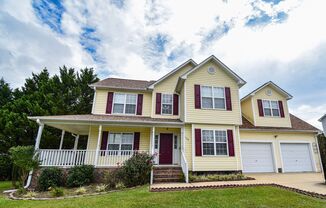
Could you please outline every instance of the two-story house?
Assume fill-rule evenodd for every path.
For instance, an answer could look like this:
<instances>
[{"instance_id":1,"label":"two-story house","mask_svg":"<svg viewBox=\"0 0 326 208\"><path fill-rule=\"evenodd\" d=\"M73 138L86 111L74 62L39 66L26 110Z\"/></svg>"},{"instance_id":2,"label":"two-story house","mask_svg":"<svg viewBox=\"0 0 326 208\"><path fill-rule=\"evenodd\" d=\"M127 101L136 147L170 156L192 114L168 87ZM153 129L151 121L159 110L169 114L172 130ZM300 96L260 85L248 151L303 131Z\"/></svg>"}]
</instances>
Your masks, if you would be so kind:
<instances>
[{"instance_id":1,"label":"two-story house","mask_svg":"<svg viewBox=\"0 0 326 208\"><path fill-rule=\"evenodd\" d=\"M69 167L82 164L91 164L98 168L111 168L131 157L136 151L145 151L155 155L155 166L152 176L152 181L172 181L180 178L172 175L162 178L155 178L155 169L166 168L182 171L188 183L188 172L198 173L209 172L273 172L277 173L292 172L321 171L319 152L316 139L317 129L289 113L287 102L292 96L272 82L267 83L240 99L239 90L246 82L213 55L198 64L190 59L157 81L147 81L124 79L108 78L91 85L95 92L91 115L81 115L43 116L29 118L38 121L39 127L35 148L40 152L41 166L50 166ZM44 125L51 126L62 130L61 142L57 150L38 149ZM75 148L71 150L62 150L62 142L67 131L75 135ZM87 149L83 150L77 150L79 135L88 135Z\"/></svg>"}]
</instances>

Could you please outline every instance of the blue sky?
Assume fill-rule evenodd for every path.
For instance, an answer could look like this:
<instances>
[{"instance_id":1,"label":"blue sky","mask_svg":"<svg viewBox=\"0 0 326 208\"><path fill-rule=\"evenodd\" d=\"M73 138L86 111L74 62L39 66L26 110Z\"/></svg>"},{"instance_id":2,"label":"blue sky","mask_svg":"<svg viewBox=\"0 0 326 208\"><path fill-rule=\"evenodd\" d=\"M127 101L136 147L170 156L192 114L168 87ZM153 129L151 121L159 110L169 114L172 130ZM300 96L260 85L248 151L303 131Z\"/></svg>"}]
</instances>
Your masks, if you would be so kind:
<instances>
[{"instance_id":1,"label":"blue sky","mask_svg":"<svg viewBox=\"0 0 326 208\"><path fill-rule=\"evenodd\" d=\"M0 0L0 72L0 77L4 77L13 87L19 87L32 72L38 72L46 66L52 74L58 73L58 67L64 65L77 68L94 67L100 78L109 76L151 80L159 78L183 62L190 58L198 62L213 54L246 80L248 84L241 89L241 96L271 79L295 97L289 102L291 112L319 127L318 119L326 110L326 89L325 85L326 75L326 29L323 22L326 17L324 10L326 2L322 0L311 1L307 0L250 0L224 1L207 0L204 5L201 1L171 0L160 1L156 0L97 0L96 2L84 0L20 0L19 3L9 0Z\"/></svg>"}]
</instances>

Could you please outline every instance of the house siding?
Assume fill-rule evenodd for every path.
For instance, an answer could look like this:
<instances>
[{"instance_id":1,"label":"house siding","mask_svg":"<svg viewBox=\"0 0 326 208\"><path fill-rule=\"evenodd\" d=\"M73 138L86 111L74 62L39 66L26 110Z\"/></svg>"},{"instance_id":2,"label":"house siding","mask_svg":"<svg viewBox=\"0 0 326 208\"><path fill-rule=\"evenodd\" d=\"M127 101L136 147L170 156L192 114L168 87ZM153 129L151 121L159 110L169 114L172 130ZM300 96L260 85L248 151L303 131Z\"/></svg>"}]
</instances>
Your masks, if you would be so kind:
<instances>
[{"instance_id":1,"label":"house siding","mask_svg":"<svg viewBox=\"0 0 326 208\"><path fill-rule=\"evenodd\" d=\"M255 112L257 112L255 115L255 121L256 126L260 126L279 127L291 127L291 124L289 112L287 104L287 100L280 94L272 88L270 87L265 87L256 93L253 97L253 105ZM263 117L259 116L258 111L258 107L257 100L260 99L265 100L263 99L269 100L282 101L283 105L284 113L285 117L284 118L280 117ZM266 93L267 89L272 91L272 95L270 96L269 97Z\"/></svg>"},{"instance_id":2,"label":"house siding","mask_svg":"<svg viewBox=\"0 0 326 208\"><path fill-rule=\"evenodd\" d=\"M228 75L216 64L211 61L205 64L200 68L190 74L185 82L186 84L186 99L187 104L186 115L187 116L186 121L188 123L196 123L219 124L229 124L240 125L241 121L240 112L239 88L236 82ZM230 87L231 93L232 111L212 109L195 109L194 85L201 85L221 87ZM207 70L211 66L217 69L215 74L209 74Z\"/></svg>"},{"instance_id":3,"label":"house siding","mask_svg":"<svg viewBox=\"0 0 326 208\"><path fill-rule=\"evenodd\" d=\"M254 124L254 114L252 106L252 99L250 98L246 99L245 101L241 102L241 107L242 115L252 123Z\"/></svg>"},{"instance_id":4,"label":"house siding","mask_svg":"<svg viewBox=\"0 0 326 208\"><path fill-rule=\"evenodd\" d=\"M280 142L284 141L288 142L289 141L295 142L293 141L307 142L312 144L314 143L316 144L315 134L313 133L299 133L287 132L289 133L283 132L285 133L279 132L266 132L248 131L244 131L240 129L240 142L247 141L265 141L272 142L273 145L277 169L282 167L280 144ZM313 148L313 159L315 162L315 164L317 172L321 172L321 168L319 152Z\"/></svg>"}]
</instances>

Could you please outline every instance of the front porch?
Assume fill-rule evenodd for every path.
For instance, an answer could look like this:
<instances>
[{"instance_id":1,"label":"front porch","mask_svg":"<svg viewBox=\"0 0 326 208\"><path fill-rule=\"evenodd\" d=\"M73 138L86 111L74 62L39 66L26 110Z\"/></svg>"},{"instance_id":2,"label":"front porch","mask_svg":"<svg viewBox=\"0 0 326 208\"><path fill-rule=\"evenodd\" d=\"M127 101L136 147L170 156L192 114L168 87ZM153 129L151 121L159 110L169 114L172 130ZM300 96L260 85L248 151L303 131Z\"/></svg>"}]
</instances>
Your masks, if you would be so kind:
<instances>
[{"instance_id":1,"label":"front porch","mask_svg":"<svg viewBox=\"0 0 326 208\"><path fill-rule=\"evenodd\" d=\"M184 132L184 127L181 122L172 124L166 123L163 124L158 122L149 124L145 122L141 124L130 122L122 124L118 122L89 122L85 123L80 121L64 121L40 117L36 119L39 125L39 130L36 138L35 149L39 152L40 167L58 167L67 168L79 165L92 165L96 168L113 168L117 167L134 155L139 152L145 152L154 155L154 166L165 166L181 167L183 173L185 177L185 181L188 182L188 166L184 152L185 137ZM60 144L58 149L39 149L43 129L45 125L51 126L62 130ZM62 149L62 144L67 133L71 133L75 138L74 149ZM77 149L78 145L78 140L80 135L88 135L87 149ZM151 183L153 182L153 170L152 172Z\"/></svg>"}]
</instances>

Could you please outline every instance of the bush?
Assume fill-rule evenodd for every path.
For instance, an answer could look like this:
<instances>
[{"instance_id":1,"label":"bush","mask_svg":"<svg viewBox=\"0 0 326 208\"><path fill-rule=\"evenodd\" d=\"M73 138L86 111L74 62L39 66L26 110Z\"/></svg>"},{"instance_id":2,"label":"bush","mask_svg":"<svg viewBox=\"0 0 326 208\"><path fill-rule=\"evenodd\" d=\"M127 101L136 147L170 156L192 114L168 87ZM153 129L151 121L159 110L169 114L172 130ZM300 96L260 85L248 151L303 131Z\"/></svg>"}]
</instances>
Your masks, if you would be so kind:
<instances>
[{"instance_id":1,"label":"bush","mask_svg":"<svg viewBox=\"0 0 326 208\"><path fill-rule=\"evenodd\" d=\"M35 192L31 191L29 192L28 192L24 195L23 196L23 197L28 198L33 198L37 196L37 194Z\"/></svg>"},{"instance_id":2,"label":"bush","mask_svg":"<svg viewBox=\"0 0 326 208\"><path fill-rule=\"evenodd\" d=\"M24 195L28 192L27 191L25 188L21 187L19 188L18 188L16 193L19 195Z\"/></svg>"},{"instance_id":3,"label":"bush","mask_svg":"<svg viewBox=\"0 0 326 208\"><path fill-rule=\"evenodd\" d=\"M64 196L64 192L63 188L57 187L52 187L54 188L50 187L50 192L53 197L57 197Z\"/></svg>"},{"instance_id":4,"label":"bush","mask_svg":"<svg viewBox=\"0 0 326 208\"><path fill-rule=\"evenodd\" d=\"M107 189L107 185L103 184L100 184L96 186L96 192L103 192Z\"/></svg>"},{"instance_id":5,"label":"bush","mask_svg":"<svg viewBox=\"0 0 326 208\"><path fill-rule=\"evenodd\" d=\"M70 187L78 187L90 184L92 182L93 178L94 170L94 166L88 165L84 165L80 166L76 166L70 169L68 173L67 180L67 186Z\"/></svg>"},{"instance_id":6,"label":"bush","mask_svg":"<svg viewBox=\"0 0 326 208\"><path fill-rule=\"evenodd\" d=\"M75 193L78 195L82 195L86 193L87 191L88 190L84 187L81 187L77 189L76 188Z\"/></svg>"},{"instance_id":7,"label":"bush","mask_svg":"<svg viewBox=\"0 0 326 208\"><path fill-rule=\"evenodd\" d=\"M38 179L38 189L42 191L44 191L48 190L49 187L55 187L62 186L63 184L63 174L61 169L54 167L50 167L52 168L47 168L42 171L40 176Z\"/></svg>"},{"instance_id":8,"label":"bush","mask_svg":"<svg viewBox=\"0 0 326 208\"><path fill-rule=\"evenodd\" d=\"M1 154L0 152L0 181L6 180L10 180L11 179L12 163L10 158L9 155L5 154Z\"/></svg>"},{"instance_id":9,"label":"bush","mask_svg":"<svg viewBox=\"0 0 326 208\"><path fill-rule=\"evenodd\" d=\"M117 184L121 182L121 174L122 174L120 170L121 169L116 169L105 173L104 178L104 182L106 186L106 189L110 190L111 189L115 189Z\"/></svg>"},{"instance_id":10,"label":"bush","mask_svg":"<svg viewBox=\"0 0 326 208\"><path fill-rule=\"evenodd\" d=\"M232 181L241 180L245 180L252 179L242 174L233 174L223 175L213 174L201 175L197 175L189 174L189 181L193 182L210 181Z\"/></svg>"},{"instance_id":11,"label":"bush","mask_svg":"<svg viewBox=\"0 0 326 208\"><path fill-rule=\"evenodd\" d=\"M121 178L123 183L126 187L130 187L134 186L141 185L148 183L150 180L150 173L152 169L153 165L153 156L150 155L146 153L136 153L136 154L126 161L124 163L119 172Z\"/></svg>"}]
</instances>

